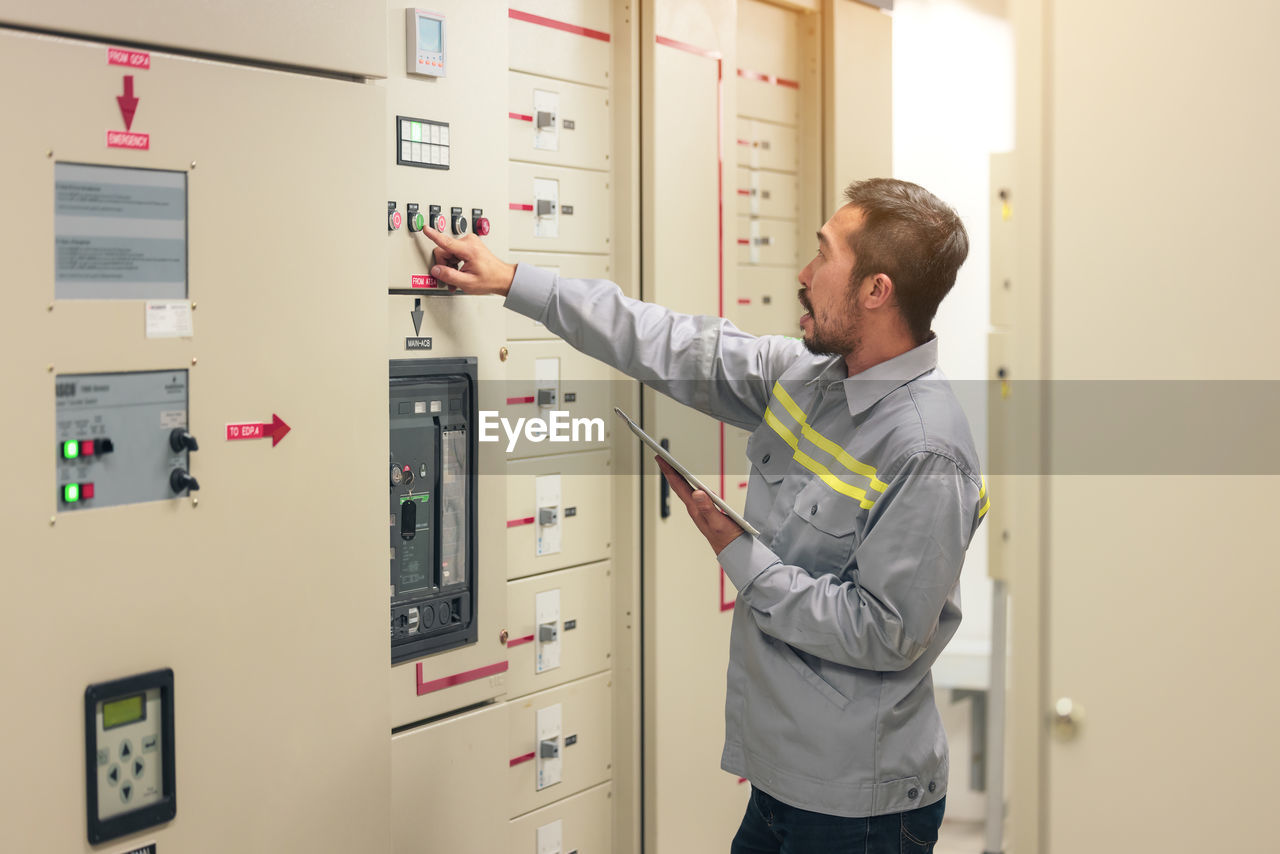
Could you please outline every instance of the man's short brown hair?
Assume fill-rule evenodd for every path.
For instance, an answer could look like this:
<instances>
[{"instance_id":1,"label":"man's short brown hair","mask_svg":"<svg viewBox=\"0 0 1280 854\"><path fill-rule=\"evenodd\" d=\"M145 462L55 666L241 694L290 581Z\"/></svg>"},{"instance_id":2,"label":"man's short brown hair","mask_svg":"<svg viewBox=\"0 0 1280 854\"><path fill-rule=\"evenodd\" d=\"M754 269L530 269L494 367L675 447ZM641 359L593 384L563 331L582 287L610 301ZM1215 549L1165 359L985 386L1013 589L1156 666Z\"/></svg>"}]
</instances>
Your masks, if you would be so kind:
<instances>
[{"instance_id":1,"label":"man's short brown hair","mask_svg":"<svg viewBox=\"0 0 1280 854\"><path fill-rule=\"evenodd\" d=\"M883 273L892 280L900 313L917 345L928 339L933 318L941 301L954 285L957 272L969 253L967 232L955 211L935 196L916 184L893 179L877 178L850 183L845 192L846 202L864 212L865 222L848 240L856 259L851 281L854 286L869 276Z\"/></svg>"}]
</instances>

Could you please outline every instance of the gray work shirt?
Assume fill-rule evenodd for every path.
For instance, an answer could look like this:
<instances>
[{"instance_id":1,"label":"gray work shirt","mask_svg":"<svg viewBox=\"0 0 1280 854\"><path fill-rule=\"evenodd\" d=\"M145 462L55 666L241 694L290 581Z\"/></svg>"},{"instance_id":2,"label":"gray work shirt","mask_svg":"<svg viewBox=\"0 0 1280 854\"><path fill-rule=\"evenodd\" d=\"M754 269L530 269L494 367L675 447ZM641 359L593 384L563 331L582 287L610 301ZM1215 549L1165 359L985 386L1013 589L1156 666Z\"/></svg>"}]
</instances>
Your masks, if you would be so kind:
<instances>
[{"instance_id":1,"label":"gray work shirt","mask_svg":"<svg viewBox=\"0 0 1280 854\"><path fill-rule=\"evenodd\" d=\"M610 281L561 279L550 271L520 264L505 305L540 322L576 348L719 420L753 431L746 448L751 468L744 516L761 534L740 536L720 552L719 561L739 592L733 615L726 699L726 737L721 766L784 802L812 811L854 818L899 812L935 803L946 794L949 750L934 698L930 668L956 631L961 617L958 584L964 554L989 505L969 426L951 387L938 369L936 339L849 378L841 357L811 355L797 338L747 335L722 318L683 315L625 297Z\"/></svg>"}]
</instances>

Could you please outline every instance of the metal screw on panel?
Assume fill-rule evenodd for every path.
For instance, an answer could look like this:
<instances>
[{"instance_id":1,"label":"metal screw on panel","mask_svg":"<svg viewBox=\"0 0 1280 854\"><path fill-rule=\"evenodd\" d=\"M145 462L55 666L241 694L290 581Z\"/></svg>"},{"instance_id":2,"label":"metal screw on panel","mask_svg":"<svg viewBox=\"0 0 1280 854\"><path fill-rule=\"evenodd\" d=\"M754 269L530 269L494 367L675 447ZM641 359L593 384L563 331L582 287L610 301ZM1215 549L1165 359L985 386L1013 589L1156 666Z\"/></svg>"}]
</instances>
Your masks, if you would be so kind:
<instances>
[{"instance_id":1,"label":"metal screw on panel","mask_svg":"<svg viewBox=\"0 0 1280 854\"><path fill-rule=\"evenodd\" d=\"M505 629L500 632L499 637L500 644L505 646L509 638L509 633Z\"/></svg>"},{"instance_id":2,"label":"metal screw on panel","mask_svg":"<svg viewBox=\"0 0 1280 854\"><path fill-rule=\"evenodd\" d=\"M504 362L508 359L509 355L509 351L507 347L504 346L499 349L499 357L500 361Z\"/></svg>"},{"instance_id":3,"label":"metal screw on panel","mask_svg":"<svg viewBox=\"0 0 1280 854\"><path fill-rule=\"evenodd\" d=\"M197 162L193 160L190 164L190 169L194 170L197 166Z\"/></svg>"},{"instance_id":4,"label":"metal screw on panel","mask_svg":"<svg viewBox=\"0 0 1280 854\"><path fill-rule=\"evenodd\" d=\"M192 497L191 502L193 507L198 507L199 501L200 500L196 497Z\"/></svg>"},{"instance_id":5,"label":"metal screw on panel","mask_svg":"<svg viewBox=\"0 0 1280 854\"><path fill-rule=\"evenodd\" d=\"M52 373L55 369L55 367L53 364L49 364L47 367L48 372Z\"/></svg>"},{"instance_id":6,"label":"metal screw on panel","mask_svg":"<svg viewBox=\"0 0 1280 854\"><path fill-rule=\"evenodd\" d=\"M54 303L50 303L47 307L47 310L50 312L54 311Z\"/></svg>"},{"instance_id":7,"label":"metal screw on panel","mask_svg":"<svg viewBox=\"0 0 1280 854\"><path fill-rule=\"evenodd\" d=\"M198 358L197 357L193 357L191 361L191 363L193 366L197 364L198 360Z\"/></svg>"},{"instance_id":8,"label":"metal screw on panel","mask_svg":"<svg viewBox=\"0 0 1280 854\"><path fill-rule=\"evenodd\" d=\"M1051 721L1052 735L1060 742L1067 742L1075 739L1083 722L1084 716L1084 708L1069 698L1063 697L1055 703Z\"/></svg>"},{"instance_id":9,"label":"metal screw on panel","mask_svg":"<svg viewBox=\"0 0 1280 854\"><path fill-rule=\"evenodd\" d=\"M50 526L52 526L56 525L56 516L51 516L49 522Z\"/></svg>"},{"instance_id":10,"label":"metal screw on panel","mask_svg":"<svg viewBox=\"0 0 1280 854\"><path fill-rule=\"evenodd\" d=\"M198 308L198 304L196 302L192 302L192 303L191 307L193 311L197 309Z\"/></svg>"}]
</instances>

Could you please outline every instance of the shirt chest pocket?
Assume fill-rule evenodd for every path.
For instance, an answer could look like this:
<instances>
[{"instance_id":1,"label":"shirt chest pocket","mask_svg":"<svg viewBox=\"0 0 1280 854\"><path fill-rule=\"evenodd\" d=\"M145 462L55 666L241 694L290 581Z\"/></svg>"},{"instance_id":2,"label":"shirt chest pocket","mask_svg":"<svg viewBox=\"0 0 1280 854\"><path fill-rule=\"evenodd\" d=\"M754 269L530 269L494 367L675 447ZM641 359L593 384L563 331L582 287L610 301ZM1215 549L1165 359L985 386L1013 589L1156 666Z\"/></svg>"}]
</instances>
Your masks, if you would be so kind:
<instances>
[{"instance_id":1,"label":"shirt chest pocket","mask_svg":"<svg viewBox=\"0 0 1280 854\"><path fill-rule=\"evenodd\" d=\"M755 432L748 438L746 453L750 466L750 481L745 510L745 517L763 531L776 529L779 523L769 518L776 502L792 458L792 449L781 437L766 428Z\"/></svg>"},{"instance_id":2,"label":"shirt chest pocket","mask_svg":"<svg viewBox=\"0 0 1280 854\"><path fill-rule=\"evenodd\" d=\"M861 527L863 511L858 500L835 491L815 475L798 493L793 503L789 523L795 530L792 540L794 556L788 561L802 566L815 575L829 573L840 575L850 565Z\"/></svg>"}]
</instances>

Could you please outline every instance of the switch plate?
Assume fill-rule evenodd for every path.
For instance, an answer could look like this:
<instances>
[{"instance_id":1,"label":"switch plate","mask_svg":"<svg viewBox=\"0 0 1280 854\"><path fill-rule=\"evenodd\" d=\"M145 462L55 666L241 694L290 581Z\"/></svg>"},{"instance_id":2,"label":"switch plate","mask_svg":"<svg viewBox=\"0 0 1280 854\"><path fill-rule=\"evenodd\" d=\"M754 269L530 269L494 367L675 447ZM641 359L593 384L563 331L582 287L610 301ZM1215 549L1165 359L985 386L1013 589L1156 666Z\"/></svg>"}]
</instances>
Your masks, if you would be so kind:
<instances>
[{"instance_id":1,"label":"switch plate","mask_svg":"<svg viewBox=\"0 0 1280 854\"><path fill-rule=\"evenodd\" d=\"M562 854L563 838L563 820L558 820L537 828L536 835L536 846L537 854Z\"/></svg>"},{"instance_id":2,"label":"switch plate","mask_svg":"<svg viewBox=\"0 0 1280 854\"><path fill-rule=\"evenodd\" d=\"M550 509L555 511L555 522L549 525L538 524L535 547L535 553L537 557L559 553L562 549L562 527L563 523L562 488L561 474L554 474L535 477L535 505L538 509L539 524L541 523L544 510Z\"/></svg>"},{"instance_id":3,"label":"switch plate","mask_svg":"<svg viewBox=\"0 0 1280 854\"><path fill-rule=\"evenodd\" d=\"M544 741L554 741L558 745L562 744L562 704L556 704L536 711L535 719L535 741L536 789L541 790L562 781L562 760L559 756L552 758L543 758L541 746Z\"/></svg>"},{"instance_id":4,"label":"switch plate","mask_svg":"<svg viewBox=\"0 0 1280 854\"><path fill-rule=\"evenodd\" d=\"M561 611L561 592L559 588L535 594L535 621L537 629L535 633L535 672L542 673L559 667L561 658L561 627L560 623ZM543 640L545 634L551 634L553 639Z\"/></svg>"},{"instance_id":5,"label":"switch plate","mask_svg":"<svg viewBox=\"0 0 1280 854\"><path fill-rule=\"evenodd\" d=\"M534 138L533 147L540 150L559 151L559 105L560 101L558 93L534 88L533 93L534 125Z\"/></svg>"},{"instance_id":6,"label":"switch plate","mask_svg":"<svg viewBox=\"0 0 1280 854\"><path fill-rule=\"evenodd\" d=\"M560 210L558 191L559 181L553 179L533 178L534 209L534 236L538 238L558 238Z\"/></svg>"}]
</instances>

